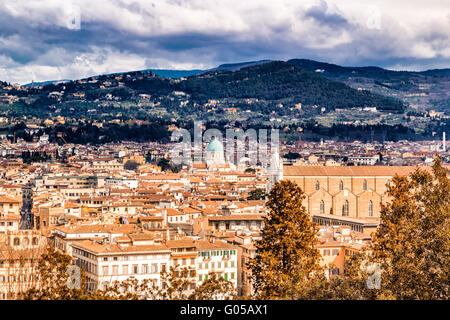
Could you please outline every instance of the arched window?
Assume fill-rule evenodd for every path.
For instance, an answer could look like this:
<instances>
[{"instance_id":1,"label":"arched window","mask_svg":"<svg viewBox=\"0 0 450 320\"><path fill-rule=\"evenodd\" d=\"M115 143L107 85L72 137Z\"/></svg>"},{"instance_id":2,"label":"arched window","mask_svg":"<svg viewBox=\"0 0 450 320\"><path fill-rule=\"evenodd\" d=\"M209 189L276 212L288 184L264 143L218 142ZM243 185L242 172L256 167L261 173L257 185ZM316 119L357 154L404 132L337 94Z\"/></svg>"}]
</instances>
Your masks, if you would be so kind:
<instances>
[{"instance_id":1,"label":"arched window","mask_svg":"<svg viewBox=\"0 0 450 320\"><path fill-rule=\"evenodd\" d=\"M342 207L342 216L348 216L349 210L349 205L348 200L345 200L344 205Z\"/></svg>"},{"instance_id":2,"label":"arched window","mask_svg":"<svg viewBox=\"0 0 450 320\"><path fill-rule=\"evenodd\" d=\"M320 214L324 214L324 202L322 199L320 202Z\"/></svg>"},{"instance_id":3,"label":"arched window","mask_svg":"<svg viewBox=\"0 0 450 320\"><path fill-rule=\"evenodd\" d=\"M19 246L20 244L20 239L16 237L15 239L14 237L14 246Z\"/></svg>"},{"instance_id":4,"label":"arched window","mask_svg":"<svg viewBox=\"0 0 450 320\"><path fill-rule=\"evenodd\" d=\"M367 190L367 180L364 180L363 183L363 189L364 191Z\"/></svg>"},{"instance_id":5,"label":"arched window","mask_svg":"<svg viewBox=\"0 0 450 320\"><path fill-rule=\"evenodd\" d=\"M319 181L316 181L315 188L317 190L319 190L320 186Z\"/></svg>"},{"instance_id":6,"label":"arched window","mask_svg":"<svg viewBox=\"0 0 450 320\"><path fill-rule=\"evenodd\" d=\"M373 204L372 200L370 200L368 206L368 214L371 218L373 215Z\"/></svg>"},{"instance_id":7,"label":"arched window","mask_svg":"<svg viewBox=\"0 0 450 320\"><path fill-rule=\"evenodd\" d=\"M341 179L339 186L339 190L341 190L342 191L344 187L343 181Z\"/></svg>"}]
</instances>

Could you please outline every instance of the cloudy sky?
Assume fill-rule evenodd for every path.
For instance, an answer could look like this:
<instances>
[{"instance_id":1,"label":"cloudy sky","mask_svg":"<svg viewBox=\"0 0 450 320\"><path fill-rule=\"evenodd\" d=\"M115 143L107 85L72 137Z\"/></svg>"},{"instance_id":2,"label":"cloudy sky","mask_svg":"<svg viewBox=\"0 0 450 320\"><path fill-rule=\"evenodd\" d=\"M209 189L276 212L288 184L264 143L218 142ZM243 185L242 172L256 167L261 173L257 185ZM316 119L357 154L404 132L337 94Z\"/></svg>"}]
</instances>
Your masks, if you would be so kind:
<instances>
[{"instance_id":1,"label":"cloudy sky","mask_svg":"<svg viewBox=\"0 0 450 320\"><path fill-rule=\"evenodd\" d=\"M376 65L392 69L419 70L450 67L450 0L197 0L1 0L0 5L0 80L22 83L36 81L80 78L98 74L153 68L188 69L206 69L225 63L265 59L284 60L295 58L305 58L351 66Z\"/></svg>"}]
</instances>

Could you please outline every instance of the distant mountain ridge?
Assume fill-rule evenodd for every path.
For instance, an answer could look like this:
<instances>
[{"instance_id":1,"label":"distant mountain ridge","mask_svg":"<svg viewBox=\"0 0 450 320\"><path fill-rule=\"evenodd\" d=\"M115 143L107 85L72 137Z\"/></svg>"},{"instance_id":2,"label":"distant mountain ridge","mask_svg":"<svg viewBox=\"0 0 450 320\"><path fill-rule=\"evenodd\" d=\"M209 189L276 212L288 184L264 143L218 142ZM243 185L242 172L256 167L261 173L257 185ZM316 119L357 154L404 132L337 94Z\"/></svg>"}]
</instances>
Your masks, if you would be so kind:
<instances>
[{"instance_id":1,"label":"distant mountain ridge","mask_svg":"<svg viewBox=\"0 0 450 320\"><path fill-rule=\"evenodd\" d=\"M439 111L446 111L450 110L450 68L442 69L434 69L423 71L397 71L389 70L378 67L345 67L333 64L304 59L293 59L286 62L319 74L328 79L344 83L349 86L355 88L362 88L383 95L400 99L413 106L417 106L426 109L435 109Z\"/></svg>"},{"instance_id":2,"label":"distant mountain ridge","mask_svg":"<svg viewBox=\"0 0 450 320\"><path fill-rule=\"evenodd\" d=\"M324 70L324 74L337 75L345 75L350 76L355 75L367 77L388 77L386 78L398 77L404 75L419 75L442 76L450 76L450 68L444 69L434 69L423 71L398 71L380 68L376 66L354 67L346 67L334 64L305 59L292 59L287 61L288 63L296 65L311 71Z\"/></svg>"}]
</instances>

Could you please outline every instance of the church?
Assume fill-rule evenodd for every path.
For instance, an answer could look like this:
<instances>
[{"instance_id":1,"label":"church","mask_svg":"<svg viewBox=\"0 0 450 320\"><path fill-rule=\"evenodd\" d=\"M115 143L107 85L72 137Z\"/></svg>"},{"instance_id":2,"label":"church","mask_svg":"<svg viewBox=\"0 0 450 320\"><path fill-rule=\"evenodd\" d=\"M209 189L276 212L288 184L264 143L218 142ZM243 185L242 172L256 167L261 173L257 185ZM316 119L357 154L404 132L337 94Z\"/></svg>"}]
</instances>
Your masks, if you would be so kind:
<instances>
[{"instance_id":1,"label":"church","mask_svg":"<svg viewBox=\"0 0 450 320\"><path fill-rule=\"evenodd\" d=\"M236 170L236 166L230 161L225 161L225 156L223 144L218 139L214 138L214 139L210 141L206 149L206 157L205 161L209 171L232 171Z\"/></svg>"},{"instance_id":2,"label":"church","mask_svg":"<svg viewBox=\"0 0 450 320\"><path fill-rule=\"evenodd\" d=\"M321 225L349 225L353 230L368 234L375 229L379 222L381 204L390 201L389 197L386 192L395 174L402 175L410 175L419 167L411 166L283 166L283 172L284 178L297 183L305 193L306 197L303 204L315 222ZM426 170L431 170L431 167L420 167Z\"/></svg>"}]
</instances>

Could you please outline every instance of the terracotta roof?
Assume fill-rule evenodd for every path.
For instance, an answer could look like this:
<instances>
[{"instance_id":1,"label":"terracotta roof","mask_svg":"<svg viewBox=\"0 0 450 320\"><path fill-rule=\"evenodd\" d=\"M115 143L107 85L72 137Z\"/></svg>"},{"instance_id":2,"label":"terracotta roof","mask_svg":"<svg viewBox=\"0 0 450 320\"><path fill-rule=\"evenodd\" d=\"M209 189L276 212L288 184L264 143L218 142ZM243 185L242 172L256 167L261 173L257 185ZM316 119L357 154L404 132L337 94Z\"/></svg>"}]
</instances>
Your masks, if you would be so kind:
<instances>
[{"instance_id":1,"label":"terracotta roof","mask_svg":"<svg viewBox=\"0 0 450 320\"><path fill-rule=\"evenodd\" d=\"M409 175L417 169L420 168L430 171L432 167L404 166L341 166L337 167L331 166L284 166L283 171L284 177L307 176L394 176L395 174L402 175Z\"/></svg>"},{"instance_id":2,"label":"terracotta roof","mask_svg":"<svg viewBox=\"0 0 450 320\"><path fill-rule=\"evenodd\" d=\"M0 196L0 203L19 203L21 202L13 198L5 196Z\"/></svg>"},{"instance_id":3,"label":"terracotta roof","mask_svg":"<svg viewBox=\"0 0 450 320\"><path fill-rule=\"evenodd\" d=\"M226 221L245 220L263 220L263 216L262 215L248 214L243 214L241 215L232 215L222 216L224 215L216 216L210 216L209 215L208 220L213 221Z\"/></svg>"},{"instance_id":4,"label":"terracotta roof","mask_svg":"<svg viewBox=\"0 0 450 320\"><path fill-rule=\"evenodd\" d=\"M169 252L169 250L166 246L162 245L139 245L125 246L121 246L117 244L101 244L93 241L87 240L78 242L74 243L73 242L72 246L87 250L94 253L101 254L121 254L143 252L143 253L156 252Z\"/></svg>"}]
</instances>

